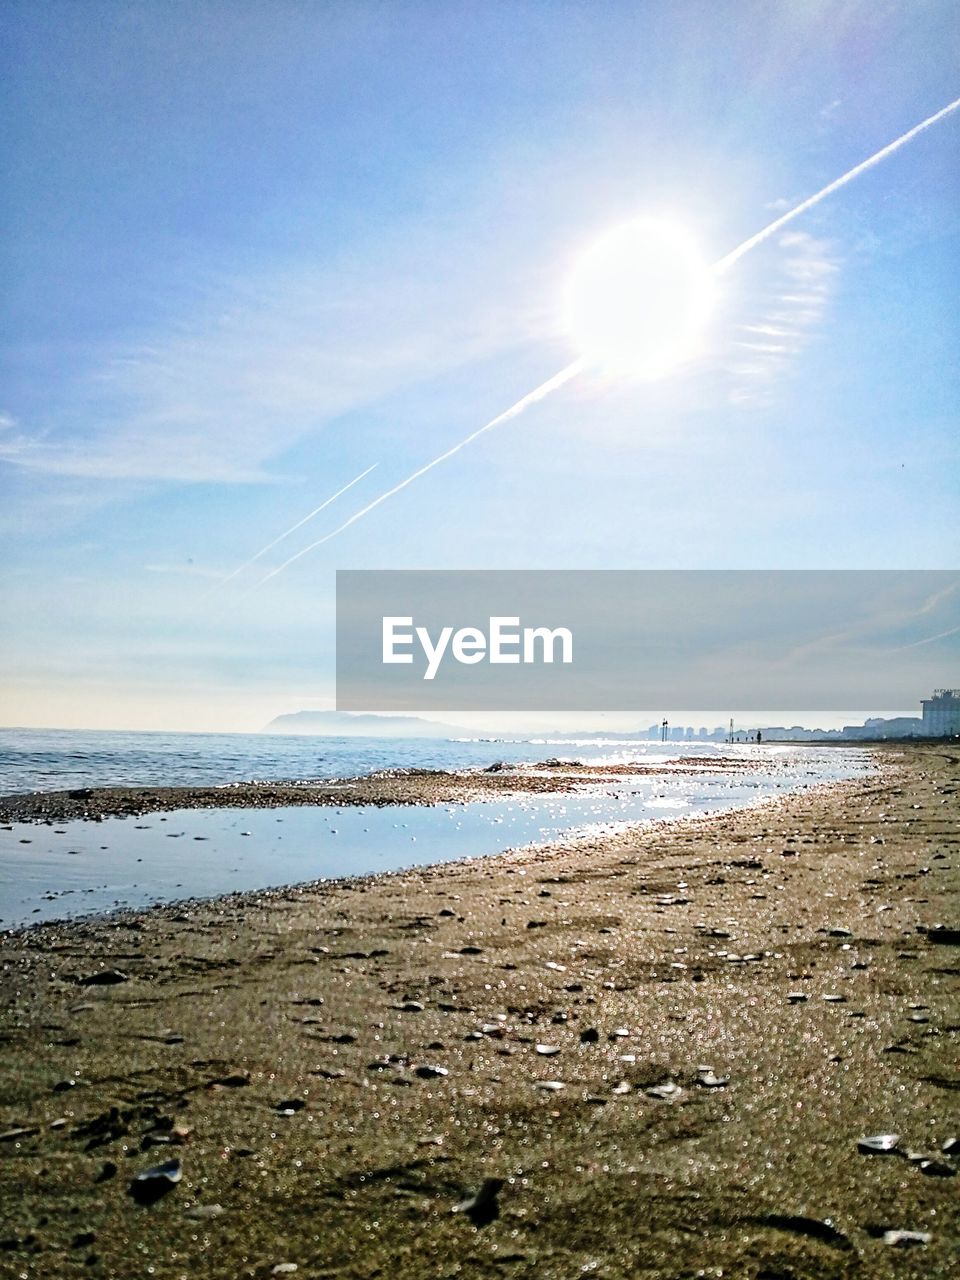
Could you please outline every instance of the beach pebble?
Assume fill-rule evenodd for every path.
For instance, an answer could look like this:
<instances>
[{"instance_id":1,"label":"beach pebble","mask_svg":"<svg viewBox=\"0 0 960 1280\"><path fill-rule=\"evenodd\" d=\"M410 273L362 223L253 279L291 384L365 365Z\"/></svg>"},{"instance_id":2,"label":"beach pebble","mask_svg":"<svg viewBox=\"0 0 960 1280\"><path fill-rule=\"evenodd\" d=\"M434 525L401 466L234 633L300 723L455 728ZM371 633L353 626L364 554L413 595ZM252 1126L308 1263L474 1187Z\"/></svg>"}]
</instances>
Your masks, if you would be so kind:
<instances>
[{"instance_id":1,"label":"beach pebble","mask_svg":"<svg viewBox=\"0 0 960 1280\"><path fill-rule=\"evenodd\" d=\"M702 1087L711 1089L726 1087L730 1081L730 1077L721 1077L716 1075L710 1067L700 1067L698 1070L697 1083Z\"/></svg>"},{"instance_id":2,"label":"beach pebble","mask_svg":"<svg viewBox=\"0 0 960 1280\"><path fill-rule=\"evenodd\" d=\"M956 1138L950 1138L943 1143L941 1147L942 1153L952 1158L960 1157L960 1139Z\"/></svg>"},{"instance_id":3,"label":"beach pebble","mask_svg":"<svg viewBox=\"0 0 960 1280\"><path fill-rule=\"evenodd\" d=\"M399 1010L405 1012L423 1012L425 1009L425 1005L419 1001L415 1000L407 1000L398 1006Z\"/></svg>"},{"instance_id":4,"label":"beach pebble","mask_svg":"<svg viewBox=\"0 0 960 1280\"><path fill-rule=\"evenodd\" d=\"M889 1133L863 1137L857 1141L857 1148L860 1153L871 1155L882 1155L896 1153L900 1140L900 1134Z\"/></svg>"},{"instance_id":5,"label":"beach pebble","mask_svg":"<svg viewBox=\"0 0 960 1280\"><path fill-rule=\"evenodd\" d=\"M250 1073L247 1071L236 1071L211 1081L211 1085L233 1088L249 1086L250 1082Z\"/></svg>"},{"instance_id":6,"label":"beach pebble","mask_svg":"<svg viewBox=\"0 0 960 1280\"><path fill-rule=\"evenodd\" d=\"M89 986L96 985L115 985L129 981L129 975L117 969L107 969L97 971L78 979L79 985Z\"/></svg>"},{"instance_id":7,"label":"beach pebble","mask_svg":"<svg viewBox=\"0 0 960 1280\"><path fill-rule=\"evenodd\" d=\"M171 1160L143 1171L136 1175L129 1185L128 1192L139 1204L151 1204L173 1189L182 1180L182 1166L180 1160Z\"/></svg>"},{"instance_id":8,"label":"beach pebble","mask_svg":"<svg viewBox=\"0 0 960 1280\"><path fill-rule=\"evenodd\" d=\"M546 1092L558 1092L563 1090L566 1086L564 1082L556 1080L535 1081L535 1087Z\"/></svg>"},{"instance_id":9,"label":"beach pebble","mask_svg":"<svg viewBox=\"0 0 960 1280\"><path fill-rule=\"evenodd\" d=\"M557 1055L561 1052L560 1047L541 1043L539 1043L535 1046L535 1050L538 1055L549 1057Z\"/></svg>"},{"instance_id":10,"label":"beach pebble","mask_svg":"<svg viewBox=\"0 0 960 1280\"><path fill-rule=\"evenodd\" d=\"M498 1202L498 1196L505 1184L503 1180L498 1178L486 1178L476 1193L454 1206L451 1212L464 1214L477 1227L488 1225L499 1217L500 1210Z\"/></svg>"},{"instance_id":11,"label":"beach pebble","mask_svg":"<svg viewBox=\"0 0 960 1280\"><path fill-rule=\"evenodd\" d=\"M939 1177L946 1178L956 1176L956 1171L951 1165L939 1160L928 1158L919 1161L919 1167L921 1172L928 1177Z\"/></svg>"},{"instance_id":12,"label":"beach pebble","mask_svg":"<svg viewBox=\"0 0 960 1280\"><path fill-rule=\"evenodd\" d=\"M298 1264L291 1262L277 1263L272 1269L272 1274L276 1275L287 1274L292 1274L298 1271Z\"/></svg>"},{"instance_id":13,"label":"beach pebble","mask_svg":"<svg viewBox=\"0 0 960 1280\"><path fill-rule=\"evenodd\" d=\"M620 1096L628 1094L632 1091L632 1086L626 1081L621 1081L612 1088L612 1093Z\"/></svg>"},{"instance_id":14,"label":"beach pebble","mask_svg":"<svg viewBox=\"0 0 960 1280\"><path fill-rule=\"evenodd\" d=\"M683 1092L682 1088L674 1082L667 1081L660 1084L648 1087L644 1089L644 1093L648 1096L663 1100L676 1100Z\"/></svg>"},{"instance_id":15,"label":"beach pebble","mask_svg":"<svg viewBox=\"0 0 960 1280\"><path fill-rule=\"evenodd\" d=\"M449 1074L447 1068L438 1065L422 1064L414 1068L414 1074L422 1079L433 1079L445 1077Z\"/></svg>"},{"instance_id":16,"label":"beach pebble","mask_svg":"<svg viewBox=\"0 0 960 1280\"><path fill-rule=\"evenodd\" d=\"M930 1243L932 1237L931 1233L892 1229L884 1231L882 1239L884 1243L890 1246L904 1248L914 1246L922 1246Z\"/></svg>"},{"instance_id":17,"label":"beach pebble","mask_svg":"<svg viewBox=\"0 0 960 1280\"><path fill-rule=\"evenodd\" d=\"M30 1127L23 1126L16 1127L0 1132L0 1142L12 1141L22 1137L30 1136L39 1133L39 1128L35 1126Z\"/></svg>"},{"instance_id":18,"label":"beach pebble","mask_svg":"<svg viewBox=\"0 0 960 1280\"><path fill-rule=\"evenodd\" d=\"M276 1104L275 1110L280 1114L284 1116L291 1116L302 1110L306 1107L305 1100L298 1098L294 1098L284 1100Z\"/></svg>"}]
</instances>

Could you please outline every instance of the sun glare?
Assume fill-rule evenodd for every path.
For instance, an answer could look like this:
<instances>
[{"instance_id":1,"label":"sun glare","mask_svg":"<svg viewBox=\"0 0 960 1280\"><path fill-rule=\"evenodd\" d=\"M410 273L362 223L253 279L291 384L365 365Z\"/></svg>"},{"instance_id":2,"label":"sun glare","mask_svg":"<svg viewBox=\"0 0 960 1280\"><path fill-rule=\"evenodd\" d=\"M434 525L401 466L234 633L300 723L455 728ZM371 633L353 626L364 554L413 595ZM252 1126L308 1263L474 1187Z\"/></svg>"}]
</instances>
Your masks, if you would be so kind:
<instances>
[{"instance_id":1,"label":"sun glare","mask_svg":"<svg viewBox=\"0 0 960 1280\"><path fill-rule=\"evenodd\" d=\"M695 355L713 302L713 273L691 235L678 226L661 219L639 218L612 229L585 253L576 264L567 283L565 306L566 328L586 363L608 374L647 379L661 378Z\"/></svg>"}]
</instances>

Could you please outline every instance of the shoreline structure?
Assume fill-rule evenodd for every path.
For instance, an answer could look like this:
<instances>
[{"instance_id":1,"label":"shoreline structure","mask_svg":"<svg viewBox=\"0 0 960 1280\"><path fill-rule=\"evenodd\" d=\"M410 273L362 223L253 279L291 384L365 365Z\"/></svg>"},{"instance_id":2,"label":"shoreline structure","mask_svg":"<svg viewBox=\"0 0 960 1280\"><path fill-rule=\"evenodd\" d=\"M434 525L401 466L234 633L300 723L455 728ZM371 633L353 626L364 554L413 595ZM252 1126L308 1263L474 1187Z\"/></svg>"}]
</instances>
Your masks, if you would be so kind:
<instances>
[{"instance_id":1,"label":"shoreline structure","mask_svg":"<svg viewBox=\"0 0 960 1280\"><path fill-rule=\"evenodd\" d=\"M957 866L960 747L942 744L875 749L879 772L713 816L640 825L619 834L371 877L262 891L34 927L0 938L0 1218L0 1275L261 1277L293 1270L311 1277L619 1276L936 1277L949 1275L958 1255L956 1038L960 1031ZM180 1176L152 1180L161 1194L148 1206L135 1176L168 1160ZM897 1133L892 1155L862 1154L859 1139ZM561 789L561 766L536 774L537 789ZM480 787L517 788L507 772L482 773ZM110 802L143 803L139 788Z\"/></svg>"}]
</instances>

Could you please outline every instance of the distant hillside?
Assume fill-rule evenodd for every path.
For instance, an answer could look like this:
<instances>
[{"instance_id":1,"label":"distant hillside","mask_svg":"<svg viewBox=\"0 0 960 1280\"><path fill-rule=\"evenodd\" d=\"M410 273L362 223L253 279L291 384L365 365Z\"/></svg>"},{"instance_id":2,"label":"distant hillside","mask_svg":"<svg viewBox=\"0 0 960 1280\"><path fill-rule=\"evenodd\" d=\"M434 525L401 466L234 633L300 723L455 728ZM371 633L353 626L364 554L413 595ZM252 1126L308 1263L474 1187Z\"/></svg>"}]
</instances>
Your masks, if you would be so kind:
<instances>
[{"instance_id":1,"label":"distant hillside","mask_svg":"<svg viewBox=\"0 0 960 1280\"><path fill-rule=\"evenodd\" d=\"M337 736L415 738L440 738L481 736L474 730L410 716L390 716L330 711L301 711L278 716L265 727L264 732L272 733Z\"/></svg>"}]
</instances>

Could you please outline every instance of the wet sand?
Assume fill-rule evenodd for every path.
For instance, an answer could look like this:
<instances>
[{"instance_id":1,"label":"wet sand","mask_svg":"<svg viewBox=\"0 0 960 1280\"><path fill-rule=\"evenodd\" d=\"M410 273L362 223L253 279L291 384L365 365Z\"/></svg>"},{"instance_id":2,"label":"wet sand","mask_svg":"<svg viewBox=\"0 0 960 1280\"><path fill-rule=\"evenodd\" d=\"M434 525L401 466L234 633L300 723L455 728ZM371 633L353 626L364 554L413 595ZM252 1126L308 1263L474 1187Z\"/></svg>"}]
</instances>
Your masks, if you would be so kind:
<instances>
[{"instance_id":1,"label":"wet sand","mask_svg":"<svg viewBox=\"0 0 960 1280\"><path fill-rule=\"evenodd\" d=\"M748 1277L752 1280L805 1280L809 1277L948 1277L958 1265L958 1159L940 1148L960 1135L957 857L960 750L934 746L877 750L879 773L713 818L651 825L615 837L349 882L264 892L32 930L0 940L3 973L0 1078L0 1274L15 1276L207 1276L404 1277ZM181 1161L182 1177L151 1205L128 1193L135 1174L166 1160ZM893 1132L902 1136L892 1155L860 1154L859 1138ZM886 1242L884 1231L929 1232L929 1243Z\"/></svg>"}]
</instances>

